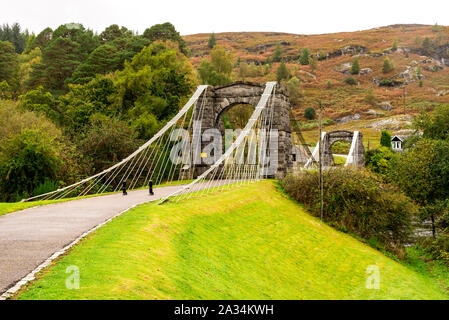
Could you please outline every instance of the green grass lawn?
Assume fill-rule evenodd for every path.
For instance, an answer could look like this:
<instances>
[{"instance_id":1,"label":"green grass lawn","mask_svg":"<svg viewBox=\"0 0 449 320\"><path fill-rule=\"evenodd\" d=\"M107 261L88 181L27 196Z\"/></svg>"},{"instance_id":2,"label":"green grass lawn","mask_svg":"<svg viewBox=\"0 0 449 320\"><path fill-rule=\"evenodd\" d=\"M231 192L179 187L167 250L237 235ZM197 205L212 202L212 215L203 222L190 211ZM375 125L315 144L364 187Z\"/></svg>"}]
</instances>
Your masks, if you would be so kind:
<instances>
[{"instance_id":1,"label":"green grass lawn","mask_svg":"<svg viewBox=\"0 0 449 320\"><path fill-rule=\"evenodd\" d=\"M176 203L169 203L159 206L152 204L141 205L118 217L83 240L68 253L41 273L38 279L19 293L18 299L447 299L448 295L434 279L412 268L397 262L346 234L338 232L306 213L302 207L279 192L275 181L262 181L220 193L212 193L202 197ZM68 276L66 268L75 265L80 269L80 290L69 290L64 286ZM372 264L380 269L380 289L366 289L367 269Z\"/></svg>"}]
</instances>

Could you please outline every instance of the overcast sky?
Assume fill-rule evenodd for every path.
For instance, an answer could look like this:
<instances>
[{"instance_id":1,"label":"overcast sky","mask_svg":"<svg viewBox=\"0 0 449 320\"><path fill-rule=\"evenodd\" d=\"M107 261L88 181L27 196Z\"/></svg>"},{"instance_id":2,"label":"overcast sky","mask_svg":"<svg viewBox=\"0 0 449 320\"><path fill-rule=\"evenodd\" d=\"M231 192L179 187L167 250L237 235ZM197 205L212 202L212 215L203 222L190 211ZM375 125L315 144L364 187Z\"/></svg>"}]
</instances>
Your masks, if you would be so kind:
<instances>
[{"instance_id":1,"label":"overcast sky","mask_svg":"<svg viewBox=\"0 0 449 320\"><path fill-rule=\"evenodd\" d=\"M78 0L33 0L31 1L9 1L1 6L0 15L0 24L18 22L25 28L37 33L49 25L52 29L66 22L78 22L89 28L100 32L106 27L112 24L122 25L141 33L148 27L157 23L172 22L182 35L198 33L234 31L272 31L305 34L327 33L359 30L399 23L413 23L449 25L449 0L406 1L400 0L295 0L291 1L281 0L270 1L264 0L207 0L188 1L184 0Z\"/></svg>"}]
</instances>

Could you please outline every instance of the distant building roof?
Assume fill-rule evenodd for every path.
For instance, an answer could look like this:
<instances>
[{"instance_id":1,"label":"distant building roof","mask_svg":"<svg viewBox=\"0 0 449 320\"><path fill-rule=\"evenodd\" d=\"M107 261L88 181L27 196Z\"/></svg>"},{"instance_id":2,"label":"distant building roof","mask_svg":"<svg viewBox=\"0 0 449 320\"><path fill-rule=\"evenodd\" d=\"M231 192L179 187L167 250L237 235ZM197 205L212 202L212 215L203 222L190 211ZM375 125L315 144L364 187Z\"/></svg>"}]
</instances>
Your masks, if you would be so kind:
<instances>
[{"instance_id":1,"label":"distant building roof","mask_svg":"<svg viewBox=\"0 0 449 320\"><path fill-rule=\"evenodd\" d=\"M398 141L398 140L402 142L407 138L410 136L408 135L395 135L390 139L393 141Z\"/></svg>"}]
</instances>

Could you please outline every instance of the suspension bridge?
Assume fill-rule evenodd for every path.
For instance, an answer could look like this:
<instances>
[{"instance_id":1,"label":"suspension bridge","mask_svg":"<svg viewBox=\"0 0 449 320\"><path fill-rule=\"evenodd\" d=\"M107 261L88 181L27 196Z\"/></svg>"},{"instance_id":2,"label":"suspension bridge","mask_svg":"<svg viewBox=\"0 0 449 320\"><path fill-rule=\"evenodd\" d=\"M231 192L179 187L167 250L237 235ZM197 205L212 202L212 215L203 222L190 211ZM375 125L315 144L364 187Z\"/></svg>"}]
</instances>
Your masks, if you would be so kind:
<instances>
[{"instance_id":1,"label":"suspension bridge","mask_svg":"<svg viewBox=\"0 0 449 320\"><path fill-rule=\"evenodd\" d=\"M178 201L232 188L265 178L282 177L297 167L309 168L316 164L318 151L322 145L327 164L331 165L330 146L338 139L353 141L346 165L359 164L363 146L360 133L324 133L313 152L309 150L293 117L286 88L274 82L269 82L264 85L240 82L236 82L225 86L215 87L200 85L180 111L151 138L126 158L94 175L47 193L27 198L23 202L45 200L76 199L20 211L0 217L0 294L5 298L17 291L23 284L34 278L35 274L89 233L131 207L151 201L161 204L167 201ZM223 113L240 103L255 106L244 128L232 131L229 138L223 123ZM293 145L303 157L292 157ZM148 189L152 184L155 188L153 195ZM123 189L127 189L125 198L119 191Z\"/></svg>"}]
</instances>

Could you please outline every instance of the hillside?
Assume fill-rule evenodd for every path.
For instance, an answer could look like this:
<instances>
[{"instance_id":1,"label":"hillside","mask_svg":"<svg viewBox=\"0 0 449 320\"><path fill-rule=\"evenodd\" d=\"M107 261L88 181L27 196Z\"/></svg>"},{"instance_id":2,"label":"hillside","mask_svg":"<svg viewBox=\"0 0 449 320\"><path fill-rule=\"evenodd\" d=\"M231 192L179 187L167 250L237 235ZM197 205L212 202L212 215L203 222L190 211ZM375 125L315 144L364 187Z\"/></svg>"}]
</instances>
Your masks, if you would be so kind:
<instances>
[{"instance_id":1,"label":"hillside","mask_svg":"<svg viewBox=\"0 0 449 320\"><path fill-rule=\"evenodd\" d=\"M270 68L267 63L273 56L278 43L283 51L282 57L290 70L291 74L300 80L301 97L294 105L295 116L305 122L303 115L304 109L311 106L316 108L318 98L325 104L324 116L339 123L359 120L383 118L401 114L414 115L423 107L430 109L436 104L449 102L449 27L421 25L395 25L362 31L316 35L304 35L269 32L216 33L217 44L232 52L235 61L234 78L240 80L238 62L247 62L251 67L245 80L260 82L276 79L276 71L279 63L273 62ZM207 45L210 34L185 35L184 39L191 51L191 61L196 68L203 58L207 58L210 51ZM308 48L311 57L315 57L317 63L314 71L310 65L301 65L298 61L303 48ZM359 75L350 75L351 64L357 56L361 70ZM394 63L394 70L387 73L381 72L386 57ZM343 80L352 76L358 84L349 86ZM372 89L373 100L367 101ZM394 42L398 50L392 49ZM400 126L401 130L408 126Z\"/></svg>"},{"instance_id":2,"label":"hillside","mask_svg":"<svg viewBox=\"0 0 449 320\"><path fill-rule=\"evenodd\" d=\"M113 220L84 240L48 269L43 271L38 279L17 298L23 299L303 299L448 299L447 295L436 281L394 261L350 236L336 231L307 214L300 206L277 191L275 181L263 181L220 193L215 193L199 198L160 206L142 205ZM66 290L65 283L67 278L66 267L77 265L80 271L80 290ZM380 290L366 289L367 267L374 265L380 268Z\"/></svg>"}]
</instances>

